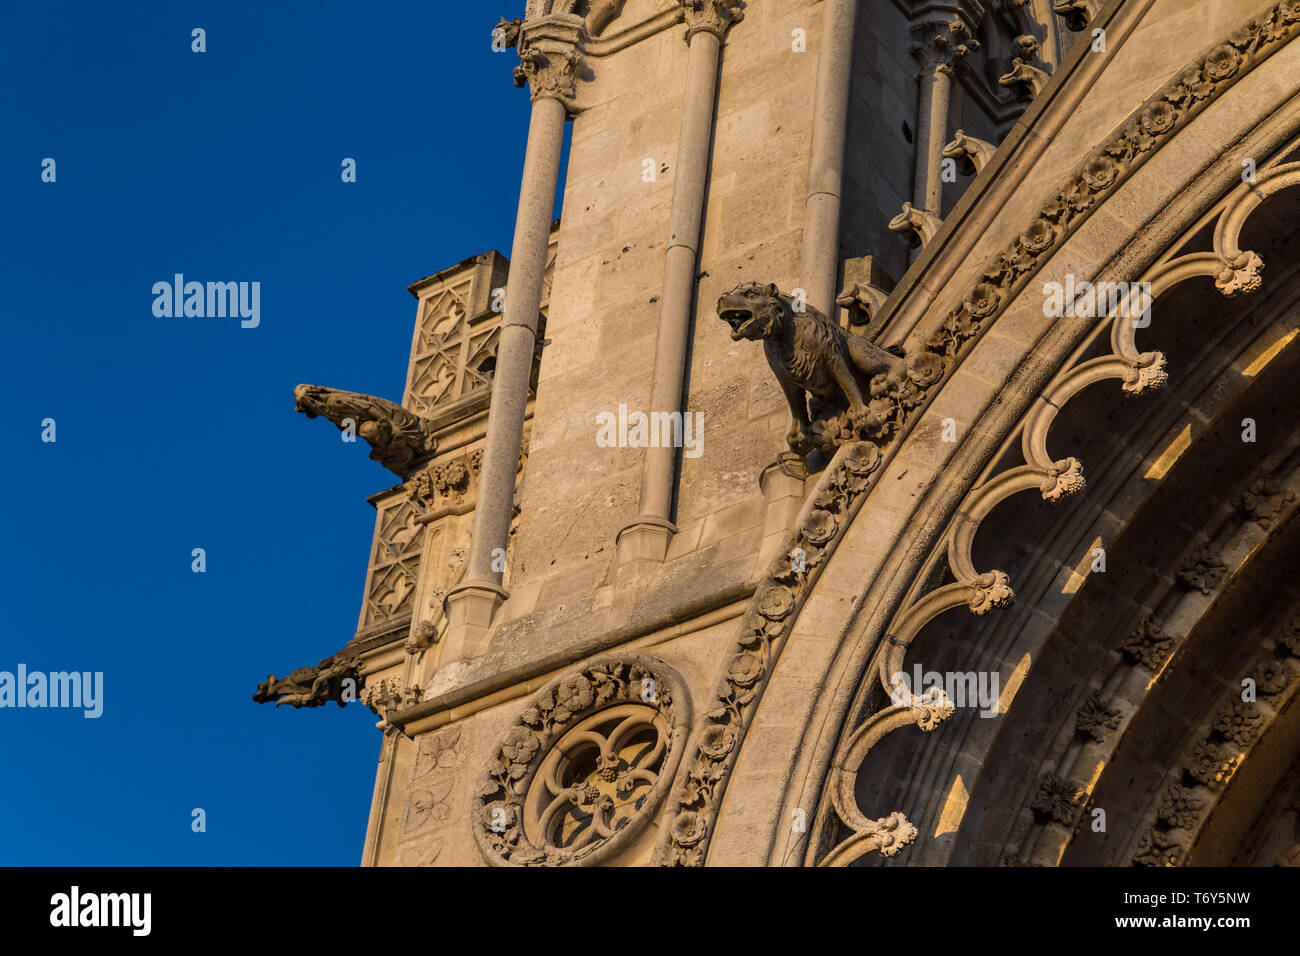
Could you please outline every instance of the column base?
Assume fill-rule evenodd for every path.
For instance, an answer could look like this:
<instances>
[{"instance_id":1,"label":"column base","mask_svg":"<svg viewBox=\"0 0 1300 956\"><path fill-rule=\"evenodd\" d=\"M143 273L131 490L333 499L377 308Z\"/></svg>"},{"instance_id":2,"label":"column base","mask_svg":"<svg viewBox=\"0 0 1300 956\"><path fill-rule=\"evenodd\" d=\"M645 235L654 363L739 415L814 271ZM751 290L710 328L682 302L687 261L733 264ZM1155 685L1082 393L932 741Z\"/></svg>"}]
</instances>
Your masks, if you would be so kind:
<instances>
[{"instance_id":1,"label":"column base","mask_svg":"<svg viewBox=\"0 0 1300 956\"><path fill-rule=\"evenodd\" d=\"M488 636L495 613L508 597L508 592L491 579L465 580L450 591L445 599L447 630L442 658L443 662L476 656L486 650Z\"/></svg>"},{"instance_id":2,"label":"column base","mask_svg":"<svg viewBox=\"0 0 1300 956\"><path fill-rule=\"evenodd\" d=\"M633 522L621 530L616 538L617 557L619 566L642 562L663 563L672 537L679 529L671 522L655 516L638 516Z\"/></svg>"}]
</instances>

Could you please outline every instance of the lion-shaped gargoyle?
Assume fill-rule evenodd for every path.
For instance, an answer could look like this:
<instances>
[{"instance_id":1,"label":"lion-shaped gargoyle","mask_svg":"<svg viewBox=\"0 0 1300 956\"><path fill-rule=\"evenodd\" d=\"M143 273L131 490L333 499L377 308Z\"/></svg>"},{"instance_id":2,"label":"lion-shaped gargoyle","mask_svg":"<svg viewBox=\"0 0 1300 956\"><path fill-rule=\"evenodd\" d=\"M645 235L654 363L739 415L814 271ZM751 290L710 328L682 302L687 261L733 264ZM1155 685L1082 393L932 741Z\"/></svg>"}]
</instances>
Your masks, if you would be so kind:
<instances>
[{"instance_id":1,"label":"lion-shaped gargoyle","mask_svg":"<svg viewBox=\"0 0 1300 956\"><path fill-rule=\"evenodd\" d=\"M811 306L796 308L795 300L774 285L748 282L719 297L717 315L731 327L733 340L746 339L763 342L765 356L787 399L793 420L786 442L800 456L823 444L821 425L829 419L845 416L857 425L869 425L874 418L864 399L872 378L882 373L897 378L905 374L901 351L888 351L864 337L847 331Z\"/></svg>"},{"instance_id":2,"label":"lion-shaped gargoyle","mask_svg":"<svg viewBox=\"0 0 1300 956\"><path fill-rule=\"evenodd\" d=\"M293 670L286 678L277 679L273 673L259 685L253 700L258 703L275 702L277 707L283 704L290 704L296 708L320 706L333 699L341 707L346 705L342 695L344 679L352 679L359 688L361 681L359 671L360 663L355 657L345 658L335 655L322 661L314 667L304 667Z\"/></svg>"}]
</instances>

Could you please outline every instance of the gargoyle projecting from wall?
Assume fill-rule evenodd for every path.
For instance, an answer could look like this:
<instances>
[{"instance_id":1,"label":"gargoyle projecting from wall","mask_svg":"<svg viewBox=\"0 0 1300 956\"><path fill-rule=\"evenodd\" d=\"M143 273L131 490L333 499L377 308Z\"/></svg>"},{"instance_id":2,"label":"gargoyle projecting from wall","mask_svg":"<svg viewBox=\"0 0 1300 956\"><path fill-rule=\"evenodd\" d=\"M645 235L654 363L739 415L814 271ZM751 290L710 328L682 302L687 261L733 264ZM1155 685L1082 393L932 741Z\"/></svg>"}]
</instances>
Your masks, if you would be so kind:
<instances>
[{"instance_id":1,"label":"gargoyle projecting from wall","mask_svg":"<svg viewBox=\"0 0 1300 956\"><path fill-rule=\"evenodd\" d=\"M815 447L828 451L834 442L823 437L827 420L839 418L854 432L870 432L874 416L863 397L870 394L870 381L880 375L899 380L906 374L901 352L883 349L865 337L846 331L812 306L796 307L795 299L779 291L775 284L742 283L718 299L717 315L731 327L733 340L748 339L762 342L766 358L787 399L794 422L786 438L791 449L802 456Z\"/></svg>"},{"instance_id":2,"label":"gargoyle projecting from wall","mask_svg":"<svg viewBox=\"0 0 1300 956\"><path fill-rule=\"evenodd\" d=\"M259 685L253 700L258 703L275 702L277 706L288 703L296 708L320 706L332 700L342 706L346 704L343 693L345 679L354 681L352 699L358 699L362 681L359 672L359 661L354 657L344 658L334 654L313 667L298 668L285 678L277 679L273 673Z\"/></svg>"},{"instance_id":3,"label":"gargoyle projecting from wall","mask_svg":"<svg viewBox=\"0 0 1300 956\"><path fill-rule=\"evenodd\" d=\"M437 445L430 424L427 420L388 400L364 394L307 384L295 387L295 408L309 417L324 416L344 431L351 424L357 434L372 446L370 457L404 480L418 467L434 457Z\"/></svg>"}]
</instances>

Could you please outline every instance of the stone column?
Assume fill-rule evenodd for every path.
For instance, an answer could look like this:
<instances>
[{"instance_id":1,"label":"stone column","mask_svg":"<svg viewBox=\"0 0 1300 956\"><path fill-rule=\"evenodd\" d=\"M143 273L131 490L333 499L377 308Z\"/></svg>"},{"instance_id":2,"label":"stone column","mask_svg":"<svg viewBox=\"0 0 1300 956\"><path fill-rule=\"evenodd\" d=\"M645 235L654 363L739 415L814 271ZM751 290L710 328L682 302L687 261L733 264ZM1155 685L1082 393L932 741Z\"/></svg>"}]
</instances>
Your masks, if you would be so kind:
<instances>
[{"instance_id":1,"label":"stone column","mask_svg":"<svg viewBox=\"0 0 1300 956\"><path fill-rule=\"evenodd\" d=\"M519 40L520 65L515 71L515 85L529 85L532 107L486 433L465 579L446 598L448 636L444 660L480 653L495 611L508 595L501 583L515 491L515 481L536 341L536 335L565 124L576 96L576 81L584 63L577 47L584 26L581 16L557 14L523 24Z\"/></svg>"},{"instance_id":2,"label":"stone column","mask_svg":"<svg viewBox=\"0 0 1300 956\"><path fill-rule=\"evenodd\" d=\"M720 45L728 27L741 19L740 0L681 0L687 25L688 60L664 273L649 412L683 413L683 388L696 286L699 242L708 174L708 156L713 126ZM641 560L662 561L676 528L671 519L678 448L670 446L647 448L643 460L638 516L618 533L618 559L620 564Z\"/></svg>"},{"instance_id":3,"label":"stone column","mask_svg":"<svg viewBox=\"0 0 1300 956\"><path fill-rule=\"evenodd\" d=\"M946 142L952 82L956 60L978 47L965 20L954 16L950 19L927 21L912 26L912 30L918 41L910 49L920 63L915 172L912 206L942 218L942 149Z\"/></svg>"},{"instance_id":4,"label":"stone column","mask_svg":"<svg viewBox=\"0 0 1300 956\"><path fill-rule=\"evenodd\" d=\"M818 70L813 109L812 134L805 206L801 278L807 303L830 317L835 317L839 256L839 239L846 132L857 0L823 0L820 30Z\"/></svg>"}]
</instances>

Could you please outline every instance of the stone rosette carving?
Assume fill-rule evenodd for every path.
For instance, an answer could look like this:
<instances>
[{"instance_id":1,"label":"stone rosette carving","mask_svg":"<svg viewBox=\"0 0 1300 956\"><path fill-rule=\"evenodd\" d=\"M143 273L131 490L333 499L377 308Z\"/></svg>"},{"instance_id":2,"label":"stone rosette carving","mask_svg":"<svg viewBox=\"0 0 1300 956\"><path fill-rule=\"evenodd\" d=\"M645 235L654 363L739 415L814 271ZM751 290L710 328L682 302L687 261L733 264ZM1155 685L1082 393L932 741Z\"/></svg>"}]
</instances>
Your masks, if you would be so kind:
<instances>
[{"instance_id":1,"label":"stone rosette carving","mask_svg":"<svg viewBox=\"0 0 1300 956\"><path fill-rule=\"evenodd\" d=\"M1275 526L1280 516L1294 504L1296 495L1276 478L1266 477L1252 481L1236 499L1235 504L1240 510L1266 530Z\"/></svg>"},{"instance_id":2,"label":"stone rosette carving","mask_svg":"<svg viewBox=\"0 0 1300 956\"><path fill-rule=\"evenodd\" d=\"M551 682L528 702L486 766L472 810L474 836L485 858L494 865L550 866L599 864L628 846L646 827L671 785L689 730L689 705L682 680L666 663L644 654L622 653L601 657Z\"/></svg>"},{"instance_id":3,"label":"stone rosette carving","mask_svg":"<svg viewBox=\"0 0 1300 956\"><path fill-rule=\"evenodd\" d=\"M1122 646L1123 653L1152 671L1158 671L1167 657L1173 645L1173 639L1162 630L1151 615L1145 615L1139 621L1134 630Z\"/></svg>"},{"instance_id":4,"label":"stone rosette carving","mask_svg":"<svg viewBox=\"0 0 1300 956\"><path fill-rule=\"evenodd\" d=\"M1086 798L1084 789L1074 782L1063 778L1052 772L1046 772L1040 778L1037 790L1031 801L1031 809L1044 820L1052 820L1066 827L1072 826L1084 805Z\"/></svg>"},{"instance_id":5,"label":"stone rosette carving","mask_svg":"<svg viewBox=\"0 0 1300 956\"><path fill-rule=\"evenodd\" d=\"M1103 742L1110 731L1117 729L1120 723L1121 715L1119 711L1111 708L1096 694L1089 694L1076 713L1076 732L1091 737L1098 742Z\"/></svg>"},{"instance_id":6,"label":"stone rosette carving","mask_svg":"<svg viewBox=\"0 0 1300 956\"><path fill-rule=\"evenodd\" d=\"M1216 550L1207 545L1200 545L1190 552L1183 567L1177 573L1178 580L1187 590L1198 590L1203 594L1210 595L1223 581L1227 575L1227 567Z\"/></svg>"}]
</instances>

